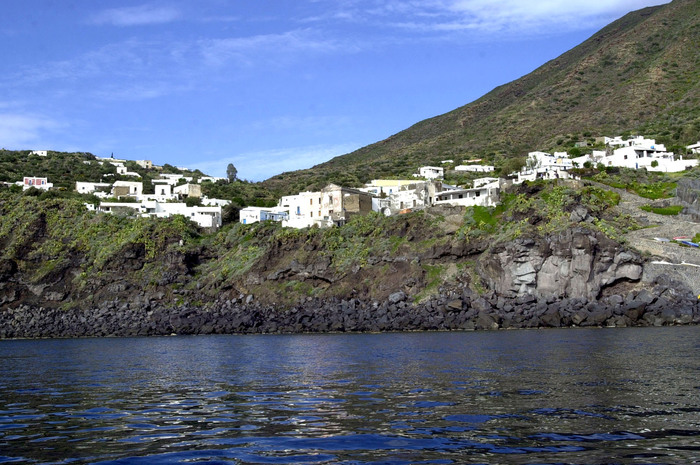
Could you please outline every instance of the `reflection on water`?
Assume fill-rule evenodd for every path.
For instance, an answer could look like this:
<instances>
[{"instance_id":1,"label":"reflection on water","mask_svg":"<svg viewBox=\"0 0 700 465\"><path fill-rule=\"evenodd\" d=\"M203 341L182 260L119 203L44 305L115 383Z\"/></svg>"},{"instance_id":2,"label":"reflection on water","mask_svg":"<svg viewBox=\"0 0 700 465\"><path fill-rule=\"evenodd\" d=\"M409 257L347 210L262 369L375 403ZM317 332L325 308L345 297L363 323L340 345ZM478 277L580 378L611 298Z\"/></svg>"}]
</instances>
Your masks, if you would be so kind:
<instances>
[{"instance_id":1,"label":"reflection on water","mask_svg":"<svg viewBox=\"0 0 700 465\"><path fill-rule=\"evenodd\" d=\"M346 463L437 464L468 463L692 463L700 454L700 327L353 335L246 336L16 341L0 341L0 463Z\"/></svg>"}]
</instances>

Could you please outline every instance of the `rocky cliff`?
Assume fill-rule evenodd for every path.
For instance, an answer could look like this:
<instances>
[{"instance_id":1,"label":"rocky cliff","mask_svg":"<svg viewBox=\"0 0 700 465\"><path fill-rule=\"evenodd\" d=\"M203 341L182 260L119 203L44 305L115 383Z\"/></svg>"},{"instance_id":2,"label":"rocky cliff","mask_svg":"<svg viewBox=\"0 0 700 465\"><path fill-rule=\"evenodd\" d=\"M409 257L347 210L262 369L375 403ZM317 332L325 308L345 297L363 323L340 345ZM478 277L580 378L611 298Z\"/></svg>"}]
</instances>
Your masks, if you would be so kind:
<instances>
[{"instance_id":1,"label":"rocky cliff","mask_svg":"<svg viewBox=\"0 0 700 465\"><path fill-rule=\"evenodd\" d=\"M479 211L451 206L388 219L380 215L358 218L345 227L332 230L284 230L275 225L236 226L213 236L189 237L192 231L170 228L166 234L161 223L144 223L137 228L123 219L113 236L112 253L94 252L86 246L102 235L58 236L62 210L38 216L19 243L19 234L0 236L4 248L13 252L0 259L0 337L53 337L198 333L433 330L579 326L618 326L700 323L700 308L693 289L668 273L645 273L654 257L644 256L605 232L616 212L601 204L604 193L566 187L540 191L526 186L505 199L507 208L481 216ZM85 214L85 226L99 218ZM557 209L546 206L555 200ZM491 222L499 214L501 222Z\"/></svg>"}]
</instances>

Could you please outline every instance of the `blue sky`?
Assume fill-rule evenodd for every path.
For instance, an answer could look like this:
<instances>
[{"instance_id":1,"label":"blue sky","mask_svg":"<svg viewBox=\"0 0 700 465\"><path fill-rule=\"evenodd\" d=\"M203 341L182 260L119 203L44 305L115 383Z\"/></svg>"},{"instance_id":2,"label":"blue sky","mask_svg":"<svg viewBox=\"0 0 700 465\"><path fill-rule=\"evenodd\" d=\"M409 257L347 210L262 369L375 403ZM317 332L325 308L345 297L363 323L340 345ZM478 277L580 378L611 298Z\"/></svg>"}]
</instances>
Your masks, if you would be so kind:
<instances>
[{"instance_id":1,"label":"blue sky","mask_svg":"<svg viewBox=\"0 0 700 465\"><path fill-rule=\"evenodd\" d=\"M96 1L92 0L2 0L0 22L0 148L91 152L95 155L139 159L199 169L223 177L228 163L235 164L240 177L257 182L284 171L306 168L386 138L421 120L447 112L474 100L497 86L521 77L585 40L605 25L635 9L666 2L655 0L247 0Z\"/></svg>"}]
</instances>

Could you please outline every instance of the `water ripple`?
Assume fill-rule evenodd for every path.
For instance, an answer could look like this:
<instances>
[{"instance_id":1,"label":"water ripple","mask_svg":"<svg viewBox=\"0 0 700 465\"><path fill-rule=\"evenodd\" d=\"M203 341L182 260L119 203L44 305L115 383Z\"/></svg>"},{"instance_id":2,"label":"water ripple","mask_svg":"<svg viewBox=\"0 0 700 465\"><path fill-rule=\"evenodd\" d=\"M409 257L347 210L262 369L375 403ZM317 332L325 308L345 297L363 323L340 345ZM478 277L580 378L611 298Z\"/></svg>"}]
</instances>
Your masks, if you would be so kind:
<instances>
[{"instance_id":1,"label":"water ripple","mask_svg":"<svg viewBox=\"0 0 700 465\"><path fill-rule=\"evenodd\" d=\"M4 375L0 405L0 463L192 464L197 463L351 464L566 463L687 463L698 457L700 399L695 395L699 328L657 328L653 330L567 331L329 336L225 337L51 341L0 341L0 369Z\"/></svg>"}]
</instances>

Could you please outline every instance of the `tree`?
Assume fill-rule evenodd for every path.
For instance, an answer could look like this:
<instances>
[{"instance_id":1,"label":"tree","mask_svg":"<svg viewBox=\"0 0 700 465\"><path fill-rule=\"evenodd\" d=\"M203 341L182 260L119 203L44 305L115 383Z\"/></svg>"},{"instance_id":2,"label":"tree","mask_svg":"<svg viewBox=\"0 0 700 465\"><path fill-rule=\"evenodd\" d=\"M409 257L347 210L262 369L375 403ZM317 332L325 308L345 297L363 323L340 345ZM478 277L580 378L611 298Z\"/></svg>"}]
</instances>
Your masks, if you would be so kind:
<instances>
[{"instance_id":1,"label":"tree","mask_svg":"<svg viewBox=\"0 0 700 465\"><path fill-rule=\"evenodd\" d=\"M234 182L237 178L237 170L233 164L229 163L227 167L227 175L229 182Z\"/></svg>"},{"instance_id":2,"label":"tree","mask_svg":"<svg viewBox=\"0 0 700 465\"><path fill-rule=\"evenodd\" d=\"M500 173L505 176L507 176L513 173L517 173L526 165L526 161L525 157L517 157L513 158L509 158L502 163Z\"/></svg>"}]
</instances>

